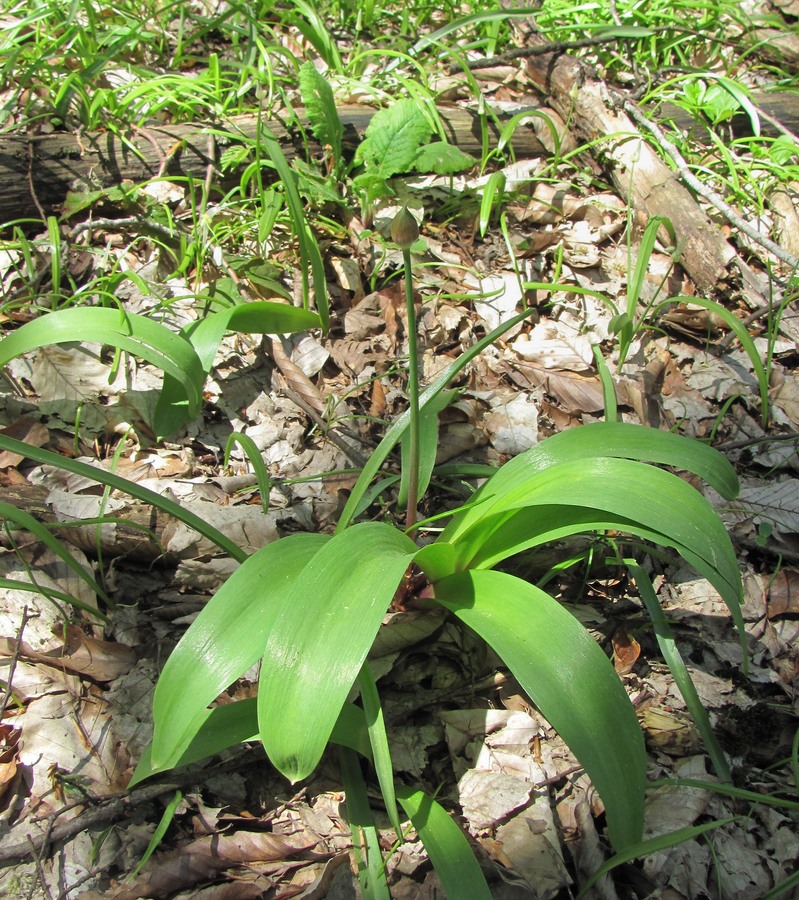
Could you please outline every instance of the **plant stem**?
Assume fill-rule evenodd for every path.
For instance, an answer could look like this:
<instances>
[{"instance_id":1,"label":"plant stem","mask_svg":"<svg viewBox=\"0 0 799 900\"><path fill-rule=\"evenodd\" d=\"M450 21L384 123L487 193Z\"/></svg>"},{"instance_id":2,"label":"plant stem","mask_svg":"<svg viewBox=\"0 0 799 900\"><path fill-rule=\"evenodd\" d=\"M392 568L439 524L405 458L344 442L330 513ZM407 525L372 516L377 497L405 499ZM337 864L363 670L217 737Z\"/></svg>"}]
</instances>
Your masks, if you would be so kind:
<instances>
[{"instance_id":1,"label":"plant stem","mask_svg":"<svg viewBox=\"0 0 799 900\"><path fill-rule=\"evenodd\" d=\"M403 248L405 279L407 318L407 329L409 360L408 369L408 391L410 406L409 441L409 457L410 465L406 513L406 527L412 537L417 518L419 471L420 432L419 427L419 380L417 338L411 256L410 248Z\"/></svg>"}]
</instances>

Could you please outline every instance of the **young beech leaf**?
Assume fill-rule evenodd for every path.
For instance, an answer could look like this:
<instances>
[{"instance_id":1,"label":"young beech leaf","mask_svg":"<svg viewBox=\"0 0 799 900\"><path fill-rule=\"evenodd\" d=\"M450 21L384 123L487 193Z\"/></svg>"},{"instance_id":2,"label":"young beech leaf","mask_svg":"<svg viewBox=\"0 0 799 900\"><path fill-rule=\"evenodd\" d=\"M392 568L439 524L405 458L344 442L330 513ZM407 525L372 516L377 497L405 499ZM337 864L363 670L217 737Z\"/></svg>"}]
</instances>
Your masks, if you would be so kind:
<instances>
[{"instance_id":1,"label":"young beech leaf","mask_svg":"<svg viewBox=\"0 0 799 900\"><path fill-rule=\"evenodd\" d=\"M437 140L421 148L417 153L413 166L418 173L430 173L445 175L457 173L476 165L479 160L459 149L456 145Z\"/></svg>"},{"instance_id":2,"label":"young beech leaf","mask_svg":"<svg viewBox=\"0 0 799 900\"><path fill-rule=\"evenodd\" d=\"M334 96L329 83L317 70L312 62L307 61L299 69L299 88L312 133L323 146L330 147L334 162L337 163L341 160L343 127L336 108Z\"/></svg>"},{"instance_id":3,"label":"young beech leaf","mask_svg":"<svg viewBox=\"0 0 799 900\"><path fill-rule=\"evenodd\" d=\"M356 161L364 164L383 179L387 179L396 174L411 171L419 148L429 140L432 132L431 128L416 102L412 100L400 100L387 109L377 112L372 119L356 154Z\"/></svg>"}]
</instances>

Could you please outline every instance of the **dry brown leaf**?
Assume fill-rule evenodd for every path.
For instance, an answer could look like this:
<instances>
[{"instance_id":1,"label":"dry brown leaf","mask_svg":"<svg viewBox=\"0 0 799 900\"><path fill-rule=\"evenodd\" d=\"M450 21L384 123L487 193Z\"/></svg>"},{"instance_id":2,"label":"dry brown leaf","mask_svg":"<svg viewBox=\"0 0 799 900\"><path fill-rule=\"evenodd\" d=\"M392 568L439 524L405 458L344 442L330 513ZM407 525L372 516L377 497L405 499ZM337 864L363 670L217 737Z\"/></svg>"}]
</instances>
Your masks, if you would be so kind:
<instances>
[{"instance_id":1,"label":"dry brown leaf","mask_svg":"<svg viewBox=\"0 0 799 900\"><path fill-rule=\"evenodd\" d=\"M767 615L771 620L779 616L799 614L799 570L788 568L782 568L772 580L767 598Z\"/></svg>"},{"instance_id":2,"label":"dry brown leaf","mask_svg":"<svg viewBox=\"0 0 799 900\"><path fill-rule=\"evenodd\" d=\"M44 425L31 419L22 417L0 431L5 436L39 447L45 446L49 439L49 431ZM24 457L3 450L0 454L0 468L6 468L18 465Z\"/></svg>"},{"instance_id":3,"label":"dry brown leaf","mask_svg":"<svg viewBox=\"0 0 799 900\"><path fill-rule=\"evenodd\" d=\"M372 383L371 398L369 409L369 413L370 417L380 419L384 417L386 412L387 406L386 401L385 392L380 379L376 378Z\"/></svg>"},{"instance_id":4,"label":"dry brown leaf","mask_svg":"<svg viewBox=\"0 0 799 900\"><path fill-rule=\"evenodd\" d=\"M109 900L139 900L146 897L164 897L175 891L183 889L212 877L219 871L235 865L278 861L298 857L318 844L316 838L302 835L277 835L266 833L238 832L232 835L216 835L204 836L172 852L157 855L145 868L144 873L131 884L121 885L107 894Z\"/></svg>"},{"instance_id":5,"label":"dry brown leaf","mask_svg":"<svg viewBox=\"0 0 799 900\"><path fill-rule=\"evenodd\" d=\"M100 640L87 636L76 625L66 625L67 641L63 646L44 652L38 652L22 641L19 646L20 655L29 659L89 677L97 681L112 681L129 671L136 661L136 655L132 648L124 644ZM17 640L9 638L0 638L0 654L12 656L17 646Z\"/></svg>"},{"instance_id":6,"label":"dry brown leaf","mask_svg":"<svg viewBox=\"0 0 799 900\"><path fill-rule=\"evenodd\" d=\"M637 640L629 634L625 627L618 627L612 637L614 667L619 675L625 675L631 672L640 654L641 648Z\"/></svg>"}]
</instances>

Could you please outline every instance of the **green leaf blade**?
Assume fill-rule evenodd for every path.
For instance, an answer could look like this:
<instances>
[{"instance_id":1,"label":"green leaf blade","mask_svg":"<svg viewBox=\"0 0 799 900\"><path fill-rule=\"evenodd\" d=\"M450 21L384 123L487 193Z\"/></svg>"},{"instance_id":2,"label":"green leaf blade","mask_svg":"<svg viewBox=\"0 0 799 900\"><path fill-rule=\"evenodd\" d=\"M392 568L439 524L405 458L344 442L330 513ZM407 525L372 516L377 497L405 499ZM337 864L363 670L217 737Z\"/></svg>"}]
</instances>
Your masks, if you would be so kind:
<instances>
[{"instance_id":1,"label":"green leaf blade","mask_svg":"<svg viewBox=\"0 0 799 900\"><path fill-rule=\"evenodd\" d=\"M152 748L152 765L159 768L167 768L174 764L197 731L197 723L207 718L207 707L243 672L261 657L272 623L309 560L324 546L328 539L325 535L297 534L268 545L249 557L231 576L203 609L171 654L159 679L153 700L154 732Z\"/></svg>"},{"instance_id":2,"label":"green leaf blade","mask_svg":"<svg viewBox=\"0 0 799 900\"><path fill-rule=\"evenodd\" d=\"M272 624L264 653L258 700L259 723L262 742L273 764L294 783L308 776L317 765L341 709L367 655L397 587L417 549L413 541L387 524L368 522L339 533L314 556Z\"/></svg>"},{"instance_id":3,"label":"green leaf blade","mask_svg":"<svg viewBox=\"0 0 799 900\"><path fill-rule=\"evenodd\" d=\"M611 840L619 850L639 842L643 831L646 757L642 733L632 706L609 660L582 626L560 604L538 588L505 573L490 571L474 571L455 574L435 584L436 599L493 647L589 773L605 805Z\"/></svg>"}]
</instances>

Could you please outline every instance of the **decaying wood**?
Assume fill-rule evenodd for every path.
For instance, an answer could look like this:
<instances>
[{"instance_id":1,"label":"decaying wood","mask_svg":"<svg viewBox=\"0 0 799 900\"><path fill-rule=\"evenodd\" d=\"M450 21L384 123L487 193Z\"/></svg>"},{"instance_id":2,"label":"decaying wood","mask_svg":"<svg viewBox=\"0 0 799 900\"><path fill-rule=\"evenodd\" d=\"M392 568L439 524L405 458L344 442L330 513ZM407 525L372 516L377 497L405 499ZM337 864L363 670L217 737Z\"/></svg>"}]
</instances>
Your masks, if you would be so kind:
<instances>
[{"instance_id":1,"label":"decaying wood","mask_svg":"<svg viewBox=\"0 0 799 900\"><path fill-rule=\"evenodd\" d=\"M621 197L627 198L633 207L649 216L662 215L671 221L679 239L683 241L681 263L701 294L708 296L738 293L751 309L756 309L769 300L767 283L746 264L718 227L700 207L694 197L643 138L622 107L624 100L610 91L606 84L594 76L589 67L564 53L553 53L531 57L528 63L528 74L546 97L550 105L568 122L571 129L581 142L597 142L594 157L607 171ZM796 332L795 325L786 318L782 326ZM532 35L531 41L542 40L538 35Z\"/></svg>"},{"instance_id":2,"label":"decaying wood","mask_svg":"<svg viewBox=\"0 0 799 900\"><path fill-rule=\"evenodd\" d=\"M101 528L101 546L103 554L108 558L124 558L150 564L158 560L176 562L173 554L171 560L163 553L162 546L168 542L171 533L179 524L176 519L145 503L130 499L124 508L115 512L110 518L115 520L114 528ZM2 487L3 500L28 513L44 524L61 521L47 501L49 490L46 486L25 483ZM93 556L97 553L96 535L98 530L94 524L59 529L58 538Z\"/></svg>"},{"instance_id":3,"label":"decaying wood","mask_svg":"<svg viewBox=\"0 0 799 900\"><path fill-rule=\"evenodd\" d=\"M50 212L58 210L70 189L98 189L117 185L127 179L138 183L162 174L176 177L190 175L202 181L206 177L209 165L217 164L221 152L238 138L253 140L258 134L259 122L257 116L235 117L223 125L149 125L136 130L123 139L110 132L29 136L19 135L0 135L0 215L6 221L29 217L40 218L39 207ZM479 155L482 151L481 121L476 113L458 108L438 108L448 139L465 152ZM364 133L376 110L365 107L339 107L339 113L345 128L345 141L351 149ZM293 156L299 140L298 130L286 121L273 118L262 122L281 143L287 156ZM527 156L545 152L542 144L530 129L518 128L511 143L518 155ZM487 121L489 138L495 147L499 137L499 129L493 121Z\"/></svg>"}]
</instances>

